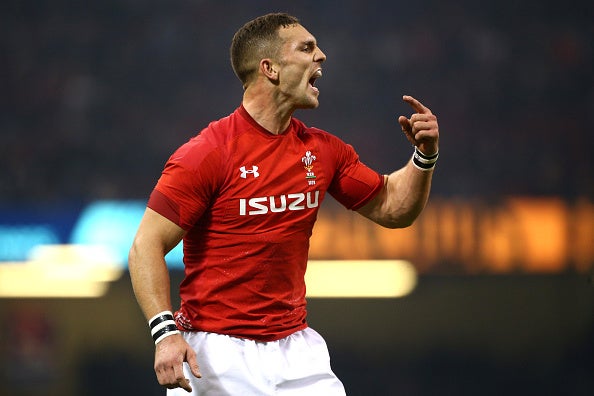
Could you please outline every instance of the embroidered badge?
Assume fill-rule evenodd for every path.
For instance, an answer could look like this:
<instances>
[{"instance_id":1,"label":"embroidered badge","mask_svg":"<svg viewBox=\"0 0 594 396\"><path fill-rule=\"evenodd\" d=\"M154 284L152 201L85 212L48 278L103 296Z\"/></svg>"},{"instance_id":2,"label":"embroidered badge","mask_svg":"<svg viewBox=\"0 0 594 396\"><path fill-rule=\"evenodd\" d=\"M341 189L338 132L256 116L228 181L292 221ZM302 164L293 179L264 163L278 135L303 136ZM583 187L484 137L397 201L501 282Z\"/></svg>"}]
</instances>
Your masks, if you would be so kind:
<instances>
[{"instance_id":1,"label":"embroidered badge","mask_svg":"<svg viewBox=\"0 0 594 396\"><path fill-rule=\"evenodd\" d=\"M315 185L316 183L315 178L316 180L316 176L313 170L313 163L316 159L316 155L312 155L311 151L306 151L305 156L302 157L302 162L306 171L306 180L308 181L308 185Z\"/></svg>"}]
</instances>

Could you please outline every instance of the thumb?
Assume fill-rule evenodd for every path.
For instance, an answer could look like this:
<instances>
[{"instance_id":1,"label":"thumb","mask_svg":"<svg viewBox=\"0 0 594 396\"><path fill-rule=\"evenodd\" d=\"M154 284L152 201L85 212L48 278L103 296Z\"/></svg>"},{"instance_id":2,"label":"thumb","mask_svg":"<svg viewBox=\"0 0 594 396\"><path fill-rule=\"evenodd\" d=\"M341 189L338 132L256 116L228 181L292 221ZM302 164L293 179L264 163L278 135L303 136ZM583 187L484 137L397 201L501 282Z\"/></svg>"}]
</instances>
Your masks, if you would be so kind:
<instances>
[{"instance_id":1,"label":"thumb","mask_svg":"<svg viewBox=\"0 0 594 396\"><path fill-rule=\"evenodd\" d=\"M402 131L407 139L413 146L417 146L417 143L414 136L412 132L412 127L409 120L404 116L399 116L398 121L401 127Z\"/></svg>"},{"instance_id":2,"label":"thumb","mask_svg":"<svg viewBox=\"0 0 594 396\"><path fill-rule=\"evenodd\" d=\"M398 119L398 121L404 131L410 131L411 129L410 121L404 116L399 116Z\"/></svg>"}]
</instances>

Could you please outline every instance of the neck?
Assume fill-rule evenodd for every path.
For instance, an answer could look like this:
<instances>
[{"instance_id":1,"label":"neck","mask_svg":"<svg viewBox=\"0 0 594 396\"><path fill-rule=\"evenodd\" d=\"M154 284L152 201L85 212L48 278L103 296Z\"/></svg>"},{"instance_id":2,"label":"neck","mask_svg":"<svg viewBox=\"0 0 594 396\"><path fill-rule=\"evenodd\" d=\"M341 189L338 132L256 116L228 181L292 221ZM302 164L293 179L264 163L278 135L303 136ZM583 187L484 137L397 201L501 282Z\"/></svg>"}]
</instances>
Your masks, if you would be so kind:
<instances>
[{"instance_id":1,"label":"neck","mask_svg":"<svg viewBox=\"0 0 594 396\"><path fill-rule=\"evenodd\" d=\"M294 109L287 104L282 102L275 93L269 90L265 91L256 89L258 87L248 87L244 93L242 104L245 109L256 122L271 133L277 135L285 131L289 126Z\"/></svg>"}]
</instances>

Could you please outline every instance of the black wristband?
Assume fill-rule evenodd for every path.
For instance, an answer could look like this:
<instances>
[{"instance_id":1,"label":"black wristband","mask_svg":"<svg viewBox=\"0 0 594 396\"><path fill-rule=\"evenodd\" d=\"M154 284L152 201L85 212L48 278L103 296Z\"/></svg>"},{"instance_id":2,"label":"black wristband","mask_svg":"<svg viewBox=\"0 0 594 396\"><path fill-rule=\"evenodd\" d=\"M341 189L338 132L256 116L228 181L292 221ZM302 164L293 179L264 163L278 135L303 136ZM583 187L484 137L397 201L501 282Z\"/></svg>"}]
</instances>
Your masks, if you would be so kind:
<instances>
[{"instance_id":1,"label":"black wristband","mask_svg":"<svg viewBox=\"0 0 594 396\"><path fill-rule=\"evenodd\" d=\"M166 326L152 335L153 339L155 342L156 343L159 338L165 334L171 332L177 332L177 326L173 324L170 324Z\"/></svg>"},{"instance_id":2,"label":"black wristband","mask_svg":"<svg viewBox=\"0 0 594 396\"><path fill-rule=\"evenodd\" d=\"M163 313L151 319L150 323L149 324L150 329L152 329L160 323L164 322L165 321L172 320L173 322L174 318L171 313Z\"/></svg>"},{"instance_id":3,"label":"black wristband","mask_svg":"<svg viewBox=\"0 0 594 396\"><path fill-rule=\"evenodd\" d=\"M419 169L423 171L430 170L434 168L437 160L439 156L439 152L432 155L426 155L420 151L416 146L412 158L413 164Z\"/></svg>"},{"instance_id":4,"label":"black wristband","mask_svg":"<svg viewBox=\"0 0 594 396\"><path fill-rule=\"evenodd\" d=\"M415 153L422 159L429 161L433 160L437 160L438 156L439 156L439 152L436 153L430 156L426 155L416 147L415 148Z\"/></svg>"},{"instance_id":5,"label":"black wristband","mask_svg":"<svg viewBox=\"0 0 594 396\"><path fill-rule=\"evenodd\" d=\"M431 169L435 167L435 162L431 163L424 163L420 161L415 157L413 156L413 164L422 170L427 170Z\"/></svg>"}]
</instances>

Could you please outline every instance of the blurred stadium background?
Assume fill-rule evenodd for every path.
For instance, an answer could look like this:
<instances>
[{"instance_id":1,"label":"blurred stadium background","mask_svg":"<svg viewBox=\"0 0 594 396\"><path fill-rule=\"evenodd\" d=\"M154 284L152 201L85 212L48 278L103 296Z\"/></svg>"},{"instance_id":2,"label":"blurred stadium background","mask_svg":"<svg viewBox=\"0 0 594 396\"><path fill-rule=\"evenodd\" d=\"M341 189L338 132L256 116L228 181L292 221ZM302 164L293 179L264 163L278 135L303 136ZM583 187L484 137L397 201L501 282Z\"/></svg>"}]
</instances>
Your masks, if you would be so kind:
<instances>
[{"instance_id":1,"label":"blurred stadium background","mask_svg":"<svg viewBox=\"0 0 594 396\"><path fill-rule=\"evenodd\" d=\"M0 395L162 395L152 370L153 345L131 290L125 256L146 200L169 154L212 120L226 115L239 106L242 91L228 63L228 48L233 32L245 21L269 11L287 11L299 17L327 54L319 109L298 114L306 123L327 129L356 147L364 162L384 173L402 165L412 154L396 123L397 116L411 112L399 99L406 93L419 98L439 115L442 151L428 208L414 226L405 230L382 230L327 200L312 238L312 259L407 259L415 265L418 277L412 293L400 298L311 298L309 323L327 338L335 369L352 395L594 395L594 106L594 4L590 1L417 1L242 1L180 0L26 1L6 0L1 7L0 132ZM181 280L179 250L170 254L173 287Z\"/></svg>"}]
</instances>

